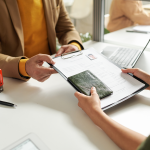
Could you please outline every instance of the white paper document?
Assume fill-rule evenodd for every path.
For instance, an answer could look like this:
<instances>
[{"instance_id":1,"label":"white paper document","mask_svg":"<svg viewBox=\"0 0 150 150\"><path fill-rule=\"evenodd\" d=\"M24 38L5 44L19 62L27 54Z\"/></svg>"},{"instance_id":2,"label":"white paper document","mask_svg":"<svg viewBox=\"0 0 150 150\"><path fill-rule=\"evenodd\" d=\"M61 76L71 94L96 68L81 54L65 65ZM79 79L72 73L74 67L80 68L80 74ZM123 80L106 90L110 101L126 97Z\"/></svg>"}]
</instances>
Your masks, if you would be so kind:
<instances>
[{"instance_id":1,"label":"white paper document","mask_svg":"<svg viewBox=\"0 0 150 150\"><path fill-rule=\"evenodd\" d=\"M95 50L93 49L95 48L90 48L90 49L82 51L82 55L81 56L78 52L77 56L72 57L72 59L69 54L68 57L70 57L70 58L66 59L59 57L53 60L56 62L54 66L64 74L67 78L71 76L87 70L89 70L95 75L110 88L113 92L113 94L101 100L101 107L103 108L120 100L132 94L138 90L145 86L146 85L142 83L131 76L127 74L123 73L122 73L121 69L109 61Z\"/></svg>"},{"instance_id":2,"label":"white paper document","mask_svg":"<svg viewBox=\"0 0 150 150\"><path fill-rule=\"evenodd\" d=\"M133 27L133 30L137 31L150 33L150 25L140 25Z\"/></svg>"}]
</instances>

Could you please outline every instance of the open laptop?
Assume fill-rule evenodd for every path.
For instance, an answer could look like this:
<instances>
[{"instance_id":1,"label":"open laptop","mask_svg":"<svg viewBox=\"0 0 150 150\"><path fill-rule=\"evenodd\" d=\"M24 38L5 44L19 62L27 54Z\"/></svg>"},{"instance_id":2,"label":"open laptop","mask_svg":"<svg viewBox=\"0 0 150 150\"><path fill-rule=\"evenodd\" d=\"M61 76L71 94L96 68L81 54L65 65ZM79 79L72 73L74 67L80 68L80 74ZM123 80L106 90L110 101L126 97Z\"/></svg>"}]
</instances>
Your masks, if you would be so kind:
<instances>
[{"instance_id":1,"label":"open laptop","mask_svg":"<svg viewBox=\"0 0 150 150\"><path fill-rule=\"evenodd\" d=\"M120 66L124 68L133 68L146 48L150 41L150 40L149 40L145 47L142 49L137 49L122 47L116 47L108 46L103 50L102 54L109 58L111 61Z\"/></svg>"},{"instance_id":2,"label":"open laptop","mask_svg":"<svg viewBox=\"0 0 150 150\"><path fill-rule=\"evenodd\" d=\"M50 150L39 138L36 134L32 133L29 134L15 142L4 149L2 150Z\"/></svg>"}]
</instances>

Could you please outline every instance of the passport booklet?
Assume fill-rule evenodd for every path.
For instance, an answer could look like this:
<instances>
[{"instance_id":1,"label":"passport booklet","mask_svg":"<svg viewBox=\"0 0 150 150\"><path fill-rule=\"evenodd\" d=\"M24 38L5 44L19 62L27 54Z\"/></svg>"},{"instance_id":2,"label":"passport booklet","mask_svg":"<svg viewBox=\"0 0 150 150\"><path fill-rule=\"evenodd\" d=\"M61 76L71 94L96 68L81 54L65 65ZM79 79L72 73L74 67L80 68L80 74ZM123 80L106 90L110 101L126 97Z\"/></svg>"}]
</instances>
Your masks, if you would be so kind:
<instances>
[{"instance_id":1,"label":"passport booklet","mask_svg":"<svg viewBox=\"0 0 150 150\"><path fill-rule=\"evenodd\" d=\"M84 94L89 96L91 95L90 91L92 87L95 87L100 99L101 99L110 95L114 92L113 91L99 79L93 74L88 70L83 72L82 72L78 74L72 76L68 78L68 81L78 89L78 91L79 91Z\"/></svg>"}]
</instances>

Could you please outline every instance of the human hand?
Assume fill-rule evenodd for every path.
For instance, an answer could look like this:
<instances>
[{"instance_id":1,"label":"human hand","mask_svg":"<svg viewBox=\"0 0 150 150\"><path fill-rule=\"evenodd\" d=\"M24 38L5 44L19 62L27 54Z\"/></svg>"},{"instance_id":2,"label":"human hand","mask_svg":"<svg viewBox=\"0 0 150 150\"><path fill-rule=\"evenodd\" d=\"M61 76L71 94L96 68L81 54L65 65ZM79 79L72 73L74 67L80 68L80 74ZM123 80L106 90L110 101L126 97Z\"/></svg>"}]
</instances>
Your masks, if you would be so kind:
<instances>
[{"instance_id":1,"label":"human hand","mask_svg":"<svg viewBox=\"0 0 150 150\"><path fill-rule=\"evenodd\" d=\"M30 58L26 63L26 71L29 76L41 82L43 82L48 79L51 75L52 74L57 73L53 68L49 68L45 67L42 66L45 60L48 63L52 64L56 64L55 63L49 55L43 54L39 54L37 55L36 55Z\"/></svg>"},{"instance_id":2,"label":"human hand","mask_svg":"<svg viewBox=\"0 0 150 150\"><path fill-rule=\"evenodd\" d=\"M139 69L122 69L122 72L125 73L131 73L135 76L141 79L146 82L146 83L150 85L150 75L143 71ZM150 86L146 89L150 90Z\"/></svg>"},{"instance_id":3,"label":"human hand","mask_svg":"<svg viewBox=\"0 0 150 150\"><path fill-rule=\"evenodd\" d=\"M78 47L74 45L70 45L72 44L68 45L63 45L58 51L55 56L56 57L60 56L64 53L67 53L78 50Z\"/></svg>"},{"instance_id":4,"label":"human hand","mask_svg":"<svg viewBox=\"0 0 150 150\"><path fill-rule=\"evenodd\" d=\"M96 89L97 88L93 87L91 89L91 96L87 96L78 92L75 93L75 96L78 100L78 106L82 108L83 111L84 109L84 111L93 121L94 122L96 123L95 117L97 116L93 114L96 114L94 113L98 111L99 112L103 112L101 108L101 105L99 97L96 91Z\"/></svg>"}]
</instances>

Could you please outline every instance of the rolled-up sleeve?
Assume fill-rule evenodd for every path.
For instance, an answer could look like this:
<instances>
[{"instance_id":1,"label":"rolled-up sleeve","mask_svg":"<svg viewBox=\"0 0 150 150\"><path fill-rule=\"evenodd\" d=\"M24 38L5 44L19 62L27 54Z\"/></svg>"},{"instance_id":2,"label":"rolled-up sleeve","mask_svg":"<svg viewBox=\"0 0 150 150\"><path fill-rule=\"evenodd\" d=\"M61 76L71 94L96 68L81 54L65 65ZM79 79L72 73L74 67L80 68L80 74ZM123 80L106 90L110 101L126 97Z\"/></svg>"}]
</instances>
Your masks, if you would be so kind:
<instances>
[{"instance_id":1,"label":"rolled-up sleeve","mask_svg":"<svg viewBox=\"0 0 150 150\"><path fill-rule=\"evenodd\" d=\"M127 17L135 23L139 24L140 25L150 25L150 13L149 13L146 11L144 9L142 5L142 2L141 1L129 0L124 0L121 5L123 6L121 6L123 13L124 11L125 16Z\"/></svg>"}]
</instances>

